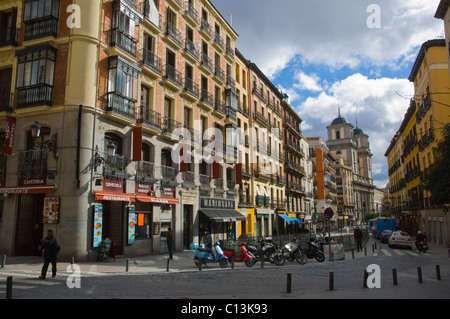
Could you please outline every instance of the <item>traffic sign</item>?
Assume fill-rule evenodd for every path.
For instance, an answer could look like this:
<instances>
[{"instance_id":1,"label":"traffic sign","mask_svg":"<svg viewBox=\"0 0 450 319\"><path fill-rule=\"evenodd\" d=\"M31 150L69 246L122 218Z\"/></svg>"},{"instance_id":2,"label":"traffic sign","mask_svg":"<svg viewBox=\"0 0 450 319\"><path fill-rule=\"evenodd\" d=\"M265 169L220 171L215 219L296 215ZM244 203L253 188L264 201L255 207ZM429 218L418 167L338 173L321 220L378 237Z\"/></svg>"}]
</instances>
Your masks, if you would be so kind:
<instances>
[{"instance_id":1,"label":"traffic sign","mask_svg":"<svg viewBox=\"0 0 450 319\"><path fill-rule=\"evenodd\" d=\"M324 215L327 219L331 219L332 218L334 214L333 210L329 207L324 210Z\"/></svg>"}]
</instances>

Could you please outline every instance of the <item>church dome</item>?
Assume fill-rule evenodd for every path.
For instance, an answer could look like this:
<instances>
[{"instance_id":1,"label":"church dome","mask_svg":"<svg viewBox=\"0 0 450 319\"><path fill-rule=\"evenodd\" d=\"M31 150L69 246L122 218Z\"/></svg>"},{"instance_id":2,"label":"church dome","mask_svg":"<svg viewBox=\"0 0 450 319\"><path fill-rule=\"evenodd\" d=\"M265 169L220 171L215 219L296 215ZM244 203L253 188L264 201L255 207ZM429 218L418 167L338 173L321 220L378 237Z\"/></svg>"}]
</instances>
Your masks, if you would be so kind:
<instances>
[{"instance_id":1,"label":"church dome","mask_svg":"<svg viewBox=\"0 0 450 319\"><path fill-rule=\"evenodd\" d=\"M355 136L361 134L365 133L361 130L363 129L361 129L357 127L357 128L354 129L354 134Z\"/></svg>"},{"instance_id":2,"label":"church dome","mask_svg":"<svg viewBox=\"0 0 450 319\"><path fill-rule=\"evenodd\" d=\"M345 124L348 122L344 119L346 118L344 118L339 115L338 118L334 119L332 123L330 124L333 125Z\"/></svg>"}]
</instances>

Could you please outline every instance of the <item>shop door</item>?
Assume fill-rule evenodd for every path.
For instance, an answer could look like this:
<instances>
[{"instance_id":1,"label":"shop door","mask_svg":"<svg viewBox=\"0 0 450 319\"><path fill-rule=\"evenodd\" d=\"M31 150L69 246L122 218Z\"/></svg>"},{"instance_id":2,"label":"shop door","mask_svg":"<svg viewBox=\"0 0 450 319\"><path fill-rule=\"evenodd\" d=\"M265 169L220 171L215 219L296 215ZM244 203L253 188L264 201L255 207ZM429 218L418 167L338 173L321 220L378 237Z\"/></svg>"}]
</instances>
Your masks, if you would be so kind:
<instances>
[{"instance_id":1,"label":"shop door","mask_svg":"<svg viewBox=\"0 0 450 319\"><path fill-rule=\"evenodd\" d=\"M33 255L33 249L34 241L43 238L43 216L42 214L45 194L39 194L35 195L20 195L18 202L18 209L16 229L14 249L14 256L28 256ZM36 224L38 228L36 232L35 228Z\"/></svg>"},{"instance_id":2,"label":"shop door","mask_svg":"<svg viewBox=\"0 0 450 319\"><path fill-rule=\"evenodd\" d=\"M184 250L188 250L190 249L190 245L193 241L193 206L191 205L183 205L183 248Z\"/></svg>"},{"instance_id":3,"label":"shop door","mask_svg":"<svg viewBox=\"0 0 450 319\"><path fill-rule=\"evenodd\" d=\"M113 201L103 201L104 213L104 234L103 238L110 238L113 243L113 251L115 255L123 255L124 253L124 214L123 202Z\"/></svg>"}]
</instances>

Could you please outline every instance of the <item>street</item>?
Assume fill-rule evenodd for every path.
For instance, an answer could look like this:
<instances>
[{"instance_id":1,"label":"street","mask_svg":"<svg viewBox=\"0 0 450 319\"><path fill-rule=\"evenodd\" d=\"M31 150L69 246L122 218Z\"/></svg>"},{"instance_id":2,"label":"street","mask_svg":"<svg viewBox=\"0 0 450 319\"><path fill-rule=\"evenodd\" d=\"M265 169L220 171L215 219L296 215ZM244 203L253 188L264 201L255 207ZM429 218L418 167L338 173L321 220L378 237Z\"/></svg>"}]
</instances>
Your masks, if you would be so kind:
<instances>
[{"instance_id":1,"label":"street","mask_svg":"<svg viewBox=\"0 0 450 319\"><path fill-rule=\"evenodd\" d=\"M171 269L182 269L149 273L145 271L146 263L144 259L134 259L130 272L118 271L109 273L81 272L79 287L69 288L67 282L72 273L63 271L64 265L60 263L58 277L44 280L38 279L39 267L32 271L22 272L16 268L8 267L0 270L0 298L5 299L6 277L13 276L13 299L178 299L186 300L219 299L233 300L252 299L359 299L396 298L400 299L438 299L450 297L450 261L445 249L431 246L430 251L424 254L416 250L392 249L371 238L366 245L367 252L354 252L354 260L350 251L346 252L345 260L318 262L310 259L306 265L287 262L283 267L265 263L263 269L259 263L250 268L236 262L234 269L228 268L222 269L215 265L199 271L192 262L192 252L186 252L172 263ZM364 271L372 264L378 265L381 271L380 278L381 288L364 288ZM291 292L287 293L287 277L289 273L291 277ZM396 268L398 285L394 286L392 272ZM418 271L417 267L421 267L422 283L418 281ZM333 290L330 290L330 272L333 272ZM436 266L439 266L441 280L437 279ZM371 245L376 242L378 247L373 251Z\"/></svg>"}]
</instances>

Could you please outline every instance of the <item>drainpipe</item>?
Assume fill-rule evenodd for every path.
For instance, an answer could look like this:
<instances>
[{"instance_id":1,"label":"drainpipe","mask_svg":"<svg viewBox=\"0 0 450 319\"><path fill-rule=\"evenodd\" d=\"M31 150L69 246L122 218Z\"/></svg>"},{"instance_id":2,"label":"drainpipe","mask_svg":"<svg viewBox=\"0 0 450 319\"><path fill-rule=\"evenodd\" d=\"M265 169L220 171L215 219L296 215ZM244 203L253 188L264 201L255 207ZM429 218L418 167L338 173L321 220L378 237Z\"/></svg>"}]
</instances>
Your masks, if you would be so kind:
<instances>
[{"instance_id":1,"label":"drainpipe","mask_svg":"<svg viewBox=\"0 0 450 319\"><path fill-rule=\"evenodd\" d=\"M80 189L80 146L81 140L80 142L81 130L81 125L82 109L83 107L80 103L78 113L77 136L77 142L76 161L76 185L77 189Z\"/></svg>"}]
</instances>

